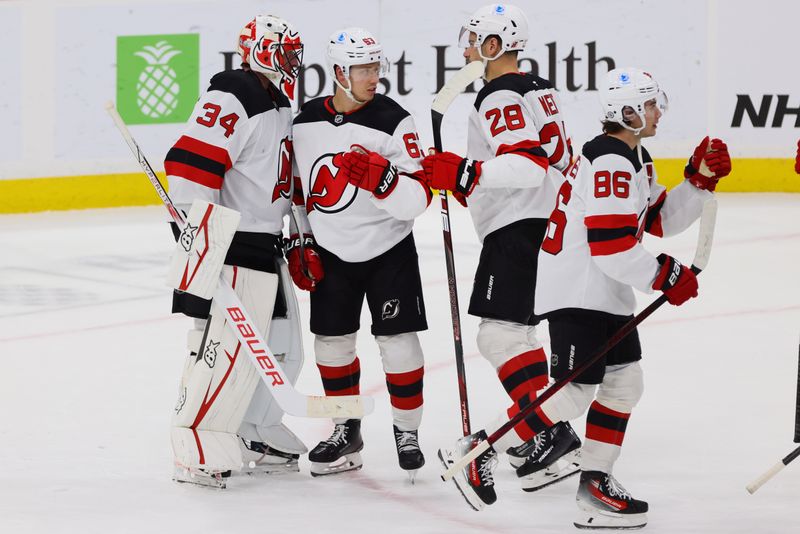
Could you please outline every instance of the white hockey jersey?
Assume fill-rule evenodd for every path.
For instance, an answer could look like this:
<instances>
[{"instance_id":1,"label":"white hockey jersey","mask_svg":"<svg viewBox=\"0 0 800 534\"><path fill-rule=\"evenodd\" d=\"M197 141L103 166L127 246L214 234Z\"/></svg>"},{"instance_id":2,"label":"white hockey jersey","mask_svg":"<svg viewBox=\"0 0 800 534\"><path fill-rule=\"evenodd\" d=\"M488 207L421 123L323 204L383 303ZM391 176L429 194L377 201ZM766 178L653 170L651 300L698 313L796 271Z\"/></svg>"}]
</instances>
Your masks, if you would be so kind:
<instances>
[{"instance_id":1,"label":"white hockey jersey","mask_svg":"<svg viewBox=\"0 0 800 534\"><path fill-rule=\"evenodd\" d=\"M194 199L199 198L237 210L242 216L239 231L281 235L284 216L288 213L291 175L291 128L292 114L289 100L275 89L266 90L255 73L242 70L220 72L212 78L207 92L199 99L189 120L185 131L166 156L165 167L170 187L169 195L177 206L186 212Z\"/></svg>"},{"instance_id":2,"label":"white hockey jersey","mask_svg":"<svg viewBox=\"0 0 800 534\"><path fill-rule=\"evenodd\" d=\"M570 165L571 149L554 90L548 81L530 74L509 73L492 80L484 86L478 94L469 118L467 158L484 161L479 182L468 199L468 204L476 231L481 241L491 232L522 219L547 219L552 209L557 189L563 181L562 172Z\"/></svg>"},{"instance_id":3,"label":"white hockey jersey","mask_svg":"<svg viewBox=\"0 0 800 534\"><path fill-rule=\"evenodd\" d=\"M606 135L601 135L584 145L582 152L568 171L565 181L559 190L557 204L550 217L546 236L539 254L536 293L535 314L541 316L558 310L573 309L595 310L621 316L630 316L635 310L635 299L632 287L649 294L659 268L657 259L641 245L644 231L660 237L674 235L686 229L701 213L703 204L712 194L684 182L669 193L659 184L652 160L647 151L642 149L643 166L639 161L636 151L619 139Z\"/></svg>"},{"instance_id":4,"label":"white hockey jersey","mask_svg":"<svg viewBox=\"0 0 800 534\"><path fill-rule=\"evenodd\" d=\"M347 262L362 262L376 257L392 248L412 231L414 219L426 209L431 200L431 192L423 182L418 137L411 115L390 98L377 93L372 101L351 113L337 113L333 107L331 97L317 98L306 103L294 121L294 150L296 170L301 181L309 223L318 244ZM391 194L382 199L349 183L345 177L339 176L340 157L355 144L380 154L398 168L398 182Z\"/></svg>"}]
</instances>

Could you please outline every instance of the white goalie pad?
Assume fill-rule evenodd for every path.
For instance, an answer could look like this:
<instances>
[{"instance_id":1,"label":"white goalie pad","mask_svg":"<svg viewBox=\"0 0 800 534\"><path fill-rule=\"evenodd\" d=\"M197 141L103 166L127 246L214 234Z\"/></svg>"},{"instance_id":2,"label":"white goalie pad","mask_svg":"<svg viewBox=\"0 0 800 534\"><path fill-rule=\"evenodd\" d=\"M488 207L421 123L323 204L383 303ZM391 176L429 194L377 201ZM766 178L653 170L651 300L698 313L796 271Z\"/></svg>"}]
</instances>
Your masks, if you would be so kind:
<instances>
[{"instance_id":1,"label":"white goalie pad","mask_svg":"<svg viewBox=\"0 0 800 534\"><path fill-rule=\"evenodd\" d=\"M304 356L298 304L289 272L285 260L277 260L279 275L279 281L286 303L287 312L285 317L272 317L267 342L293 385L296 383L304 361ZM260 382L257 386L238 434L245 439L265 443L271 447L287 453L304 454L308 451L304 443L281 423L284 413L264 383Z\"/></svg>"},{"instance_id":2,"label":"white goalie pad","mask_svg":"<svg viewBox=\"0 0 800 534\"><path fill-rule=\"evenodd\" d=\"M241 215L237 211L198 199L193 202L185 224L177 241L167 276L167 284L175 289L209 300L216 290L226 254L240 221Z\"/></svg>"},{"instance_id":3,"label":"white goalie pad","mask_svg":"<svg viewBox=\"0 0 800 534\"><path fill-rule=\"evenodd\" d=\"M172 442L177 464L187 467L214 470L239 470L242 460L237 433L260 378L258 370L249 360L232 329L226 323L226 314L212 301L211 312L200 349L195 357L189 361L184 371L183 384L173 418ZM278 275L225 265L222 276L231 285L251 314L252 319L262 336L267 337L277 291Z\"/></svg>"}]
</instances>

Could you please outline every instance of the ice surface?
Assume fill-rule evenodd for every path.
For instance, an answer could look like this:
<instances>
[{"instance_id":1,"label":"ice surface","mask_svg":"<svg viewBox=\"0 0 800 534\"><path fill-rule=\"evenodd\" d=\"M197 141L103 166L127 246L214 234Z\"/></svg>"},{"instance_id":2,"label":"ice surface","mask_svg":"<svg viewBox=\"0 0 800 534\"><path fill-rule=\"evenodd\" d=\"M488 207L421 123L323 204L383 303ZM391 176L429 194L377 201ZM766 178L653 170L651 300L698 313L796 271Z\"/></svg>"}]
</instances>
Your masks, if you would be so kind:
<instances>
[{"instance_id":1,"label":"ice surface","mask_svg":"<svg viewBox=\"0 0 800 534\"><path fill-rule=\"evenodd\" d=\"M358 346L362 369L362 392L376 396L377 411L364 421L363 471L313 480L303 457L300 474L266 478L234 477L223 492L172 483L168 425L183 359L187 318L169 315L170 293L163 283L171 241L162 207L0 216L0 456L0 533L325 532L375 533L502 532L573 532L575 479L534 494L523 493L505 459L497 472L498 502L481 513L471 511L452 485L440 482L436 449L460 436L458 401L438 202L417 221L415 234L420 256L430 329L420 335L426 356L425 413L419 437L428 462L412 487L397 464L384 377L366 314ZM787 533L800 531L800 463L794 463L751 497L743 486L792 450L800 304L800 195L721 195L716 241L709 268L700 278L700 297L679 308L663 307L641 327L646 387L644 397L632 417L615 475L635 496L650 501L648 533ZM452 214L473 427L479 428L505 407L507 400L492 369L476 352L477 320L465 313L479 247L466 210L454 205ZM645 240L649 249L669 251L689 262L694 250L696 228L667 241ZM311 447L330 433L329 421L289 418L285 421ZM309 393L322 393L321 385L310 350L297 388ZM307 330L308 298L300 297ZM654 297L638 295L642 306ZM539 329L546 346L546 328Z\"/></svg>"}]
</instances>

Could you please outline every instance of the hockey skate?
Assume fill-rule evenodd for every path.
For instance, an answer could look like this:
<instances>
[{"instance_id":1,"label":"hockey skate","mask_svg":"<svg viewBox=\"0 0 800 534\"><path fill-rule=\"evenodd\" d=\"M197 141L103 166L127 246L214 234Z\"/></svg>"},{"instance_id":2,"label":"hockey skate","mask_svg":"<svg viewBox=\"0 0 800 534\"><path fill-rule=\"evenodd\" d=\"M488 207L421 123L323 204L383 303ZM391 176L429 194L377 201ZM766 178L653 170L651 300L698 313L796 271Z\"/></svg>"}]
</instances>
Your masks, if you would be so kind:
<instances>
[{"instance_id":1,"label":"hockey skate","mask_svg":"<svg viewBox=\"0 0 800 534\"><path fill-rule=\"evenodd\" d=\"M453 477L453 481L467 502L474 510L479 511L487 505L493 504L497 498L494 487L493 470L498 463L497 454L493 447L489 449L476 458L468 467L460 471ZM438 454L442 464L447 470L456 462L463 457L480 442L488 438L485 430L459 439L455 444L452 450L440 449Z\"/></svg>"},{"instance_id":2,"label":"hockey skate","mask_svg":"<svg viewBox=\"0 0 800 534\"><path fill-rule=\"evenodd\" d=\"M254 475L263 474L275 474L295 472L299 472L299 454L294 454L281 451L271 447L265 443L256 441L249 441L240 437L243 465L241 471L244 474Z\"/></svg>"},{"instance_id":3,"label":"hockey skate","mask_svg":"<svg viewBox=\"0 0 800 534\"><path fill-rule=\"evenodd\" d=\"M315 477L329 475L359 469L364 465L359 453L363 448L363 442L360 431L361 421L356 419L351 419L341 424L336 424L333 433L328 439L321 442L308 454L311 462L311 475Z\"/></svg>"},{"instance_id":4,"label":"hockey skate","mask_svg":"<svg viewBox=\"0 0 800 534\"><path fill-rule=\"evenodd\" d=\"M406 471L412 484L415 482L416 473L425 463L425 459L418 442L418 430L408 431L401 431L394 425L394 434L397 450L399 464L401 468Z\"/></svg>"},{"instance_id":5,"label":"hockey skate","mask_svg":"<svg viewBox=\"0 0 800 534\"><path fill-rule=\"evenodd\" d=\"M638 529L644 527L647 522L648 503L634 499L611 475L597 471L582 471L576 499L579 511L578 518L574 523L577 528L584 529Z\"/></svg>"},{"instance_id":6,"label":"hockey skate","mask_svg":"<svg viewBox=\"0 0 800 534\"><path fill-rule=\"evenodd\" d=\"M231 471L214 471L198 468L192 468L176 462L173 478L174 482L192 484L199 486L217 489L226 489L226 484L225 479L231 476Z\"/></svg>"},{"instance_id":7,"label":"hockey skate","mask_svg":"<svg viewBox=\"0 0 800 534\"><path fill-rule=\"evenodd\" d=\"M581 442L568 422L559 422L551 428L540 433L533 439L534 443L527 458L516 471L524 491L533 492L562 481L580 472L580 450ZM509 457L512 454L509 449Z\"/></svg>"}]
</instances>

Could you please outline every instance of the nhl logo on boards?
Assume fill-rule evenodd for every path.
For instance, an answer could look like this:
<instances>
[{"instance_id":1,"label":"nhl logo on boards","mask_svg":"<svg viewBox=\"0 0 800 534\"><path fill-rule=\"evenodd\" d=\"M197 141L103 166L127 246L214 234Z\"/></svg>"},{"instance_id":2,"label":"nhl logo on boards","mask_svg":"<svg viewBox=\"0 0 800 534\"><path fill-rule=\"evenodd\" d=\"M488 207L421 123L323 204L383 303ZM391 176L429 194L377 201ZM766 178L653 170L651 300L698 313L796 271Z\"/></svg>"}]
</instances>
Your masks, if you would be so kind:
<instances>
[{"instance_id":1,"label":"nhl logo on boards","mask_svg":"<svg viewBox=\"0 0 800 534\"><path fill-rule=\"evenodd\" d=\"M197 226L193 227L187 222L186 226L185 226L180 235L179 240L183 249L188 253L191 249L192 245L195 238L198 227Z\"/></svg>"},{"instance_id":2,"label":"nhl logo on boards","mask_svg":"<svg viewBox=\"0 0 800 534\"><path fill-rule=\"evenodd\" d=\"M337 124L337 125L342 123L344 119L344 116L341 114L336 114L334 117L334 123Z\"/></svg>"},{"instance_id":3,"label":"nhl logo on boards","mask_svg":"<svg viewBox=\"0 0 800 534\"><path fill-rule=\"evenodd\" d=\"M203 354L203 359L206 364L209 368L214 368L217 356L217 349L220 345L221 342L214 342L210 339Z\"/></svg>"},{"instance_id":4,"label":"nhl logo on boards","mask_svg":"<svg viewBox=\"0 0 800 534\"><path fill-rule=\"evenodd\" d=\"M391 300L384 302L382 306L382 320L386 320L396 318L399 314L399 299L391 299Z\"/></svg>"}]
</instances>

